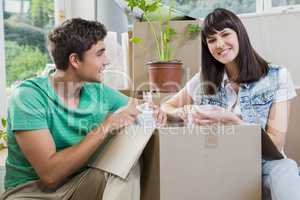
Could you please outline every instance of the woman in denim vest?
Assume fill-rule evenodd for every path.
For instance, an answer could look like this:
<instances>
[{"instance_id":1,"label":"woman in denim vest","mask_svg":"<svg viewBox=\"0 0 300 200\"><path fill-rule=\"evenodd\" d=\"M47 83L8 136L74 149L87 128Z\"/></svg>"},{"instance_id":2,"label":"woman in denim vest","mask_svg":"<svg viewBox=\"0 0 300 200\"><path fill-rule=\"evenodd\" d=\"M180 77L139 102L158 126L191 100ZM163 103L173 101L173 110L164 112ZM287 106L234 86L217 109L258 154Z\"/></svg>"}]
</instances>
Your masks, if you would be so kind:
<instances>
[{"instance_id":1,"label":"woman in denim vest","mask_svg":"<svg viewBox=\"0 0 300 200\"><path fill-rule=\"evenodd\" d=\"M270 137L279 150L283 152L285 137L287 130L289 110L289 100L296 96L295 90L290 75L286 69L266 62L252 47L247 33L241 21L236 15L229 11L224 9L216 9L206 17L203 23L202 34L202 64L201 71L194 76L179 93L166 102L163 106L164 111L168 113L169 118L180 119L200 125L219 122L228 123L253 123L260 124ZM300 199L300 181L297 163L290 159L287 158L279 160L262 162L263 185L263 193L265 200L270 192L273 200L283 200ZM196 108L192 104L201 105L196 107L197 111L190 116L189 113L191 108Z\"/></svg>"}]
</instances>

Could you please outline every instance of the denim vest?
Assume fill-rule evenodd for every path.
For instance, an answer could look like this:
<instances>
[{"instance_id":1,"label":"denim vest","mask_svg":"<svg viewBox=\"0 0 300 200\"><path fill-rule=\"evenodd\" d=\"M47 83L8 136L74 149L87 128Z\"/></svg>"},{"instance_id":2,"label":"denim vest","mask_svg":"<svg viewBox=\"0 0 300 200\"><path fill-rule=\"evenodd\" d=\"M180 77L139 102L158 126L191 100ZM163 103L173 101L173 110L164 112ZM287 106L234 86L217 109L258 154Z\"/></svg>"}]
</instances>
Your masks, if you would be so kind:
<instances>
[{"instance_id":1,"label":"denim vest","mask_svg":"<svg viewBox=\"0 0 300 200\"><path fill-rule=\"evenodd\" d=\"M239 89L239 98L242 118L245 122L250 123L260 124L262 128L265 128L268 119L269 111L273 102L273 98L279 86L278 84L279 66L269 64L269 71L266 76L252 83L240 84ZM202 105L206 104L217 105L224 108L227 108L228 96L224 85L223 83L218 91L215 95L205 95L202 91L201 95L197 96L194 103Z\"/></svg>"}]
</instances>

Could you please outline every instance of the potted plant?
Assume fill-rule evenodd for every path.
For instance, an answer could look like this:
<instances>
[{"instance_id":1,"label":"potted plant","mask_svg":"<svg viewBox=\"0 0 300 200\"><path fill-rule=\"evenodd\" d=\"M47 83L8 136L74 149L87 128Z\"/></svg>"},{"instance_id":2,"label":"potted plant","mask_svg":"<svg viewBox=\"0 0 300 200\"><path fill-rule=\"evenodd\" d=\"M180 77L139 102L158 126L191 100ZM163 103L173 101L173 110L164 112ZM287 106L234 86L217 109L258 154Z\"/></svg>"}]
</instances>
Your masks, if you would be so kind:
<instances>
[{"instance_id":1,"label":"potted plant","mask_svg":"<svg viewBox=\"0 0 300 200\"><path fill-rule=\"evenodd\" d=\"M2 118L1 121L2 125L2 129L0 129L0 141L1 139L0 146L0 150L5 149L7 146L7 129L6 131L7 122L5 118Z\"/></svg>"},{"instance_id":2,"label":"potted plant","mask_svg":"<svg viewBox=\"0 0 300 200\"><path fill-rule=\"evenodd\" d=\"M128 6L131 10L140 9L143 13L143 18L149 25L155 41L155 47L157 58L157 60L148 62L147 64L148 68L150 85L152 90L158 89L164 92L174 92L178 91L181 82L182 74L183 68L182 70L183 63L179 60L174 58L173 55L175 47L171 43L173 38L177 33L171 26L172 11L172 7L170 5L167 9L162 5L161 0L155 0L151 1L147 0L127 0ZM187 28L187 32L192 36L200 32L200 26L193 24L188 24ZM130 42L137 44L142 42L142 39L138 37L132 37ZM158 21L159 26L158 30L156 30L153 23L154 21Z\"/></svg>"}]
</instances>

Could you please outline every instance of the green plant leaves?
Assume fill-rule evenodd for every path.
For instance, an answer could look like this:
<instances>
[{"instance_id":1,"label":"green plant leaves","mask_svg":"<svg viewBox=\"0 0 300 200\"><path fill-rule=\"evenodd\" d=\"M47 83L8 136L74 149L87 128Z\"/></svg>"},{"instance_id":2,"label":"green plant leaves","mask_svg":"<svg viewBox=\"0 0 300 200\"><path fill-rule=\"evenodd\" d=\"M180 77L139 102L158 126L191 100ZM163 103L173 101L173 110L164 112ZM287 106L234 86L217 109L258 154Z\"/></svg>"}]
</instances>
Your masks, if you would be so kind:
<instances>
[{"instance_id":1,"label":"green plant leaves","mask_svg":"<svg viewBox=\"0 0 300 200\"><path fill-rule=\"evenodd\" d=\"M146 8L146 4L145 0L141 0L140 3L139 7L141 7L139 8L145 12L147 11Z\"/></svg>"},{"instance_id":2,"label":"green plant leaves","mask_svg":"<svg viewBox=\"0 0 300 200\"><path fill-rule=\"evenodd\" d=\"M139 37L132 37L130 40L130 42L137 44L142 42L142 39Z\"/></svg>"},{"instance_id":3,"label":"green plant leaves","mask_svg":"<svg viewBox=\"0 0 300 200\"><path fill-rule=\"evenodd\" d=\"M167 27L164 32L164 33L166 36L166 38L167 42L171 41L172 37L176 35L178 33L175 31L176 30L170 27Z\"/></svg>"},{"instance_id":4,"label":"green plant leaves","mask_svg":"<svg viewBox=\"0 0 300 200\"><path fill-rule=\"evenodd\" d=\"M169 61L173 59L173 52L176 47L174 44L172 47L172 40L177 33L171 26L170 22L172 17L172 6L167 7L162 5L161 0L126 0L130 9L139 8L144 12L143 17L150 26L150 29L154 37L155 45L156 49L157 57L160 61ZM190 35L190 39L201 31L201 27L196 24L188 24L187 31ZM136 44L143 42L143 39L139 37L134 37L129 40L133 43ZM159 27L157 31L154 25L153 26L153 21L158 21Z\"/></svg>"},{"instance_id":5,"label":"green plant leaves","mask_svg":"<svg viewBox=\"0 0 300 200\"><path fill-rule=\"evenodd\" d=\"M128 3L128 7L132 10L136 7L140 9L145 13L148 13L156 11L160 6L161 2L161 0L156 0L152 1L146 0L126 0Z\"/></svg>"},{"instance_id":6,"label":"green plant leaves","mask_svg":"<svg viewBox=\"0 0 300 200\"><path fill-rule=\"evenodd\" d=\"M6 41L5 44L5 52L6 52L5 56L7 63L6 61L7 81L7 85L11 85L14 81L19 80L23 80L30 77L35 76L39 71L43 70L45 66L48 61L47 55L41 52L37 47L33 47L28 45L19 45L15 42L10 41Z\"/></svg>"},{"instance_id":7,"label":"green plant leaves","mask_svg":"<svg viewBox=\"0 0 300 200\"><path fill-rule=\"evenodd\" d=\"M131 10L135 7L137 6L137 1L133 0L125 0L128 2L128 6Z\"/></svg>"},{"instance_id":8,"label":"green plant leaves","mask_svg":"<svg viewBox=\"0 0 300 200\"><path fill-rule=\"evenodd\" d=\"M6 147L2 142L0 145L0 150L7 148Z\"/></svg>"},{"instance_id":9,"label":"green plant leaves","mask_svg":"<svg viewBox=\"0 0 300 200\"><path fill-rule=\"evenodd\" d=\"M147 5L145 11L146 9L147 13L156 11L160 6L160 0L155 1L154 3Z\"/></svg>"},{"instance_id":10,"label":"green plant leaves","mask_svg":"<svg viewBox=\"0 0 300 200\"><path fill-rule=\"evenodd\" d=\"M4 130L0 130L0 139L5 140L3 141L7 142L7 133L6 129L7 125L7 120L4 118L1 119L2 126ZM0 146L0 150L4 148L6 148L6 147L5 145L1 143Z\"/></svg>"},{"instance_id":11,"label":"green plant leaves","mask_svg":"<svg viewBox=\"0 0 300 200\"><path fill-rule=\"evenodd\" d=\"M7 141L7 132L5 131L0 130L0 139L3 139L6 143Z\"/></svg>"},{"instance_id":12,"label":"green plant leaves","mask_svg":"<svg viewBox=\"0 0 300 200\"><path fill-rule=\"evenodd\" d=\"M189 33L199 33L201 31L201 27L197 24L188 24L187 29Z\"/></svg>"},{"instance_id":13,"label":"green plant leaves","mask_svg":"<svg viewBox=\"0 0 300 200\"><path fill-rule=\"evenodd\" d=\"M2 118L1 121L3 129L4 128L6 128L7 122L5 118Z\"/></svg>"}]
</instances>

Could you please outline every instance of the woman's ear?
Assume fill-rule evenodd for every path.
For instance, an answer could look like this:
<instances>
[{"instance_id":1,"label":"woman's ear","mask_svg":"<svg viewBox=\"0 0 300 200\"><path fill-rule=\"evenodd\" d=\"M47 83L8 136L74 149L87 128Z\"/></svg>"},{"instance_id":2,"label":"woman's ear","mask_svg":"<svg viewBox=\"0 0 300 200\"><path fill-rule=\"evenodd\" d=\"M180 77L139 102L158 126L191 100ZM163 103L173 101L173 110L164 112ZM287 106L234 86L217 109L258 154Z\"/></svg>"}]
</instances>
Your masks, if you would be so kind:
<instances>
[{"instance_id":1,"label":"woman's ear","mask_svg":"<svg viewBox=\"0 0 300 200\"><path fill-rule=\"evenodd\" d=\"M72 67L77 68L75 69L79 68L81 62L79 57L78 54L74 53L73 53L69 55L69 63L70 63Z\"/></svg>"}]
</instances>

